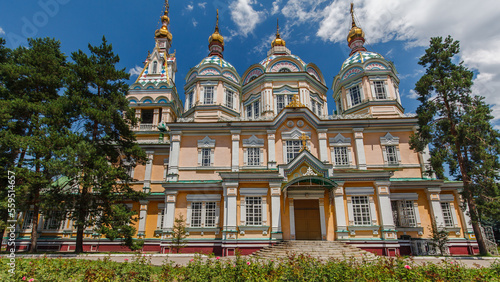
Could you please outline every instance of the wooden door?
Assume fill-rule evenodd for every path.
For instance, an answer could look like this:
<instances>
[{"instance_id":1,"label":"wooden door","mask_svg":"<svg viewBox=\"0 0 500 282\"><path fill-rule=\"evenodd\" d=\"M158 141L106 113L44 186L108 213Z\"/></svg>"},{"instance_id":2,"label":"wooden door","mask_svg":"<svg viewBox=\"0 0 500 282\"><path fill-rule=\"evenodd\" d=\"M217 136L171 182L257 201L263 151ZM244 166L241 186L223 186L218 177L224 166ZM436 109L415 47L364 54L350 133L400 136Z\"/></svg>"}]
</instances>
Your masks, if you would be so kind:
<instances>
[{"instance_id":1,"label":"wooden door","mask_svg":"<svg viewBox=\"0 0 500 282\"><path fill-rule=\"evenodd\" d=\"M321 240L321 229L319 209L319 202L317 198L313 200L294 200L295 233L297 240Z\"/></svg>"}]
</instances>

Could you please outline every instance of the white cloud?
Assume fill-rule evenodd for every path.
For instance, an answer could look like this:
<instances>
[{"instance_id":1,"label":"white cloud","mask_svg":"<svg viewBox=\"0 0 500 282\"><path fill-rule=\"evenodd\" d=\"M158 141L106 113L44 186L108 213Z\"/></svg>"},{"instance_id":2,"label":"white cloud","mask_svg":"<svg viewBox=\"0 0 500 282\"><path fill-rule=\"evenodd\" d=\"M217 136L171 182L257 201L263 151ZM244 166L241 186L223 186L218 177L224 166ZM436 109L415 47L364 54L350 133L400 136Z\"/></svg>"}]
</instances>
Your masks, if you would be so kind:
<instances>
[{"instance_id":1,"label":"white cloud","mask_svg":"<svg viewBox=\"0 0 500 282\"><path fill-rule=\"evenodd\" d=\"M271 15L274 15L278 13L280 8L279 7L280 4L282 0L277 0L273 2L272 5Z\"/></svg>"},{"instance_id":2,"label":"white cloud","mask_svg":"<svg viewBox=\"0 0 500 282\"><path fill-rule=\"evenodd\" d=\"M0 28L0 35L4 35L5 33L5 32L1 26Z\"/></svg>"},{"instance_id":3,"label":"white cloud","mask_svg":"<svg viewBox=\"0 0 500 282\"><path fill-rule=\"evenodd\" d=\"M186 8L187 11L192 11L194 7L193 5L187 5Z\"/></svg>"},{"instance_id":4,"label":"white cloud","mask_svg":"<svg viewBox=\"0 0 500 282\"><path fill-rule=\"evenodd\" d=\"M355 14L358 25L365 31L367 43L371 44L396 40L404 41L407 48L418 46L428 46L430 37L451 35L455 40L459 40L461 47L460 60L464 60L465 66L478 71L473 90L478 94L486 97L486 102L490 104L496 104L493 108L495 117L500 120L500 95L494 95L500 92L500 56L498 56L498 47L500 43L500 23L497 19L500 12L500 6L494 1L443 0L439 1L429 0L360 0L355 3ZM346 36L350 28L351 21L349 12L350 8L348 1L335 0L321 11L321 18L316 35L325 41L340 42L346 42ZM318 15L316 11L309 11L309 13L298 17L303 19L314 18ZM301 14L297 12L291 16L297 17Z\"/></svg>"},{"instance_id":5,"label":"white cloud","mask_svg":"<svg viewBox=\"0 0 500 282\"><path fill-rule=\"evenodd\" d=\"M268 35L263 37L262 36L261 43L260 41L259 45L255 46L252 51L255 53L259 54L263 54L266 51L271 48L271 44L273 40L276 36L275 33L272 33Z\"/></svg>"},{"instance_id":6,"label":"white cloud","mask_svg":"<svg viewBox=\"0 0 500 282\"><path fill-rule=\"evenodd\" d=\"M237 26L239 31L239 34L245 37L250 33L252 33L257 24L261 22L265 19L265 13L261 11L254 10L251 4L255 4L255 1L249 0L237 0L232 2L229 6L231 13L231 17Z\"/></svg>"},{"instance_id":7,"label":"white cloud","mask_svg":"<svg viewBox=\"0 0 500 282\"><path fill-rule=\"evenodd\" d=\"M406 96L411 99L417 99L419 96L414 89L410 89L409 92L408 96L407 94Z\"/></svg>"},{"instance_id":8,"label":"white cloud","mask_svg":"<svg viewBox=\"0 0 500 282\"><path fill-rule=\"evenodd\" d=\"M129 69L128 73L133 77L134 76L139 76L141 73L143 69L144 68L137 65L133 68Z\"/></svg>"},{"instance_id":9,"label":"white cloud","mask_svg":"<svg viewBox=\"0 0 500 282\"><path fill-rule=\"evenodd\" d=\"M316 22L320 21L323 18L322 14L322 10L317 7L327 0L289 0L284 6L281 11L285 17L290 19L292 23L297 24Z\"/></svg>"},{"instance_id":10,"label":"white cloud","mask_svg":"<svg viewBox=\"0 0 500 282\"><path fill-rule=\"evenodd\" d=\"M199 5L197 6L203 9L205 9L207 2L204 2L196 4Z\"/></svg>"},{"instance_id":11,"label":"white cloud","mask_svg":"<svg viewBox=\"0 0 500 282\"><path fill-rule=\"evenodd\" d=\"M193 18L192 21L193 26L196 27L198 23L196 20L196 19Z\"/></svg>"}]
</instances>

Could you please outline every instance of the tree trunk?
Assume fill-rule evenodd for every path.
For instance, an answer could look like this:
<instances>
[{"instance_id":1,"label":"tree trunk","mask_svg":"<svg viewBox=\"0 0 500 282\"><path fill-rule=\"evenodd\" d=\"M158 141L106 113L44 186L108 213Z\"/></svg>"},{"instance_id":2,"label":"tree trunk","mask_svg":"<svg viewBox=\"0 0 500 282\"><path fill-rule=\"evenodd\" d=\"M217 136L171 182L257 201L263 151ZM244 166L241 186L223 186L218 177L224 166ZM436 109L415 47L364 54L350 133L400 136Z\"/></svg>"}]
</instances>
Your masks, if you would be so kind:
<instances>
[{"instance_id":1,"label":"tree trunk","mask_svg":"<svg viewBox=\"0 0 500 282\"><path fill-rule=\"evenodd\" d=\"M78 205L77 214L77 235L76 240L75 253L79 253L83 252L83 239L86 217L86 206L87 199L88 189L86 185L83 185L80 198L79 200L80 204Z\"/></svg>"},{"instance_id":2,"label":"tree trunk","mask_svg":"<svg viewBox=\"0 0 500 282\"><path fill-rule=\"evenodd\" d=\"M31 242L29 252L32 253L36 252L37 246L38 231L37 233L39 218L39 204L38 204L36 199L40 198L39 197L39 190L37 189L35 196L34 206L33 213L33 219L31 235Z\"/></svg>"},{"instance_id":3,"label":"tree trunk","mask_svg":"<svg viewBox=\"0 0 500 282\"><path fill-rule=\"evenodd\" d=\"M473 200L469 197L467 197L467 203L469 207L469 211L472 222L472 225L476 239L479 249L480 255L487 255L488 253L484 239L481 231L477 213L477 208Z\"/></svg>"}]
</instances>

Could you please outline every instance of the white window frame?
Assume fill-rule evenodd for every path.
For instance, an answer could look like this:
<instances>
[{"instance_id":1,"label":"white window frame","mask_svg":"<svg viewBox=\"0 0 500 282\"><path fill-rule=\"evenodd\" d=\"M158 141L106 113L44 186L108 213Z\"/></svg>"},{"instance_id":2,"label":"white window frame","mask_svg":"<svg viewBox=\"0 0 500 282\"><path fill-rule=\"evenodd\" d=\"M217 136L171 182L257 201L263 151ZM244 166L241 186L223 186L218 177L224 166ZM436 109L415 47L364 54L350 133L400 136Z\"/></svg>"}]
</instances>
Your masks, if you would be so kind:
<instances>
[{"instance_id":1,"label":"white window frame","mask_svg":"<svg viewBox=\"0 0 500 282\"><path fill-rule=\"evenodd\" d=\"M65 220L61 219L56 219L57 216L58 218L60 213L62 212L51 212L47 215L49 216L44 217L43 228L41 229L46 230L60 230ZM56 228L50 228L56 226L56 223L58 223ZM55 213L57 214L56 217L55 217L53 216Z\"/></svg>"},{"instance_id":2,"label":"white window frame","mask_svg":"<svg viewBox=\"0 0 500 282\"><path fill-rule=\"evenodd\" d=\"M357 84L347 89L348 96L346 100L347 100L348 108L350 108L358 105L362 103L363 99L363 91L362 86L361 84ZM356 89L358 90L359 100L357 103L353 103L356 102L356 101L353 95L354 89Z\"/></svg>"},{"instance_id":3,"label":"white window frame","mask_svg":"<svg viewBox=\"0 0 500 282\"><path fill-rule=\"evenodd\" d=\"M189 91L186 97L187 98L186 101L186 110L188 110L192 108L193 107L194 97L194 90Z\"/></svg>"},{"instance_id":4,"label":"white window frame","mask_svg":"<svg viewBox=\"0 0 500 282\"><path fill-rule=\"evenodd\" d=\"M246 196L245 199L245 221L247 226L258 226L262 225L262 197L256 196Z\"/></svg>"},{"instance_id":5,"label":"white window frame","mask_svg":"<svg viewBox=\"0 0 500 282\"><path fill-rule=\"evenodd\" d=\"M161 230L163 229L163 225L164 219L166 215L165 205L164 203L160 203L159 205L158 203L158 212L157 223L156 230Z\"/></svg>"},{"instance_id":6,"label":"white window frame","mask_svg":"<svg viewBox=\"0 0 500 282\"><path fill-rule=\"evenodd\" d=\"M374 100L384 100L388 99L387 82L386 80L372 80L374 81L370 81L371 90L372 92L372 96ZM382 90L382 92L378 91L381 90Z\"/></svg>"},{"instance_id":7,"label":"white window frame","mask_svg":"<svg viewBox=\"0 0 500 282\"><path fill-rule=\"evenodd\" d=\"M345 190L346 197L348 209L349 226L376 226L377 222L377 214L375 206L374 195L374 187L346 187ZM359 225L355 224L354 210L353 205L353 198L358 196L367 197L369 204L369 211L371 220L371 224L367 225Z\"/></svg>"},{"instance_id":8,"label":"white window frame","mask_svg":"<svg viewBox=\"0 0 500 282\"><path fill-rule=\"evenodd\" d=\"M221 195L217 194L188 194L186 200L187 198L187 212L186 227L191 228L218 228L220 223L220 207ZM199 216L200 224L196 226L193 226L193 206L195 205L200 207L200 212ZM210 216L209 214L207 217L207 205L214 205L214 215ZM208 219L209 217L213 217L213 225L207 225Z\"/></svg>"},{"instance_id":9,"label":"white window frame","mask_svg":"<svg viewBox=\"0 0 500 282\"><path fill-rule=\"evenodd\" d=\"M26 230L27 229L32 229L33 224L33 220L34 212L33 210L28 210L27 212L26 210L23 221L22 229Z\"/></svg>"},{"instance_id":10,"label":"white window frame","mask_svg":"<svg viewBox=\"0 0 500 282\"><path fill-rule=\"evenodd\" d=\"M235 94L233 90L226 88L225 89L225 103L226 107L231 108L229 109L234 109L234 94Z\"/></svg>"},{"instance_id":11,"label":"white window frame","mask_svg":"<svg viewBox=\"0 0 500 282\"><path fill-rule=\"evenodd\" d=\"M301 147L302 149L302 141L300 140L284 140L285 144L285 149L284 154L285 152L285 157L286 163L287 163L291 162L300 152Z\"/></svg>"},{"instance_id":12,"label":"white window frame","mask_svg":"<svg viewBox=\"0 0 500 282\"><path fill-rule=\"evenodd\" d=\"M453 215L454 212L451 205L450 206L450 202L440 202L442 211L443 219L443 221L445 225L445 227L455 227L455 223Z\"/></svg>"},{"instance_id":13,"label":"white window frame","mask_svg":"<svg viewBox=\"0 0 500 282\"><path fill-rule=\"evenodd\" d=\"M339 133L336 137L332 138L329 139L329 143L331 150L331 156L332 164L337 167L347 167L352 165L352 151L351 138L347 138L343 136L343 135ZM336 162L336 154L335 149L337 148L346 148L347 158L347 164L340 164Z\"/></svg>"},{"instance_id":14,"label":"white window frame","mask_svg":"<svg viewBox=\"0 0 500 282\"><path fill-rule=\"evenodd\" d=\"M349 150L347 146L335 146L334 148L333 146L334 155L333 162L335 165L336 166L348 166L350 165L349 156Z\"/></svg>"},{"instance_id":15,"label":"white window frame","mask_svg":"<svg viewBox=\"0 0 500 282\"><path fill-rule=\"evenodd\" d=\"M390 193L391 204L391 208L393 212L393 219L396 212L398 220L394 220L395 227L412 228L421 228L421 221L419 213L418 202L418 193ZM408 211L412 213L414 218L414 226L405 226L401 222L400 218L404 217L405 215L404 213ZM412 207L407 203L405 207L406 211L402 210L402 205L399 203L407 201L406 202L412 202ZM396 202L396 209L393 208L393 202ZM410 211L411 207L413 209Z\"/></svg>"},{"instance_id":16,"label":"white window frame","mask_svg":"<svg viewBox=\"0 0 500 282\"><path fill-rule=\"evenodd\" d=\"M211 137L207 136L203 139L198 141L198 166L201 167L209 167L214 165L214 157L215 143L215 139L211 139L209 138ZM204 162L205 158L209 158L209 162L208 163ZM204 155L204 154L208 154L209 155Z\"/></svg>"},{"instance_id":17,"label":"white window frame","mask_svg":"<svg viewBox=\"0 0 500 282\"><path fill-rule=\"evenodd\" d=\"M261 115L262 108L261 106L260 99L258 99L246 105L245 108L246 115L248 119L258 119Z\"/></svg>"},{"instance_id":18,"label":"white window frame","mask_svg":"<svg viewBox=\"0 0 500 282\"><path fill-rule=\"evenodd\" d=\"M243 145L244 161L244 165L247 166L264 166L264 156L263 152L264 144L264 139L257 138L254 134L251 137L247 139L243 139ZM250 160L249 150L251 149L255 151L258 150L258 163L252 163L248 160Z\"/></svg>"},{"instance_id":19,"label":"white window frame","mask_svg":"<svg viewBox=\"0 0 500 282\"><path fill-rule=\"evenodd\" d=\"M252 166L260 166L261 164L261 160L260 156L261 154L261 150L260 148L250 147L251 148L246 148L247 152L247 158L246 156L247 161L247 164L245 165Z\"/></svg>"},{"instance_id":20,"label":"white window frame","mask_svg":"<svg viewBox=\"0 0 500 282\"><path fill-rule=\"evenodd\" d=\"M353 223L354 226L368 226L372 225L372 217L370 211L370 201L369 196L351 196L352 203Z\"/></svg>"},{"instance_id":21,"label":"white window frame","mask_svg":"<svg viewBox=\"0 0 500 282\"><path fill-rule=\"evenodd\" d=\"M238 225L245 226L268 226L267 218L267 214L268 210L267 200L268 188L240 188L240 224ZM260 224L249 225L247 221L247 197L261 197L261 220ZM257 222L251 222L254 223L259 223Z\"/></svg>"},{"instance_id":22,"label":"white window frame","mask_svg":"<svg viewBox=\"0 0 500 282\"><path fill-rule=\"evenodd\" d=\"M380 138L381 147L383 156L384 164L384 165L389 166L396 166L401 164L401 156L399 148L399 137L395 137L388 132L385 136L381 137ZM390 161L388 151L389 150L391 149L394 148L395 157L395 161Z\"/></svg>"},{"instance_id":23,"label":"white window frame","mask_svg":"<svg viewBox=\"0 0 500 282\"><path fill-rule=\"evenodd\" d=\"M203 92L203 104L207 105L211 105L215 104L215 97L216 87L212 85L206 85L208 86L203 86L204 91ZM211 90L211 94L210 92L209 89ZM212 94L211 95L211 96L208 95Z\"/></svg>"},{"instance_id":24,"label":"white window frame","mask_svg":"<svg viewBox=\"0 0 500 282\"><path fill-rule=\"evenodd\" d=\"M397 150L397 146L395 145L387 145L385 146L385 150L386 160L388 165L397 165L399 164Z\"/></svg>"},{"instance_id":25,"label":"white window frame","mask_svg":"<svg viewBox=\"0 0 500 282\"><path fill-rule=\"evenodd\" d=\"M412 200L392 200L391 205L393 212L394 218L394 222L396 227L400 227L409 228L418 227L415 209L415 202Z\"/></svg>"}]
</instances>

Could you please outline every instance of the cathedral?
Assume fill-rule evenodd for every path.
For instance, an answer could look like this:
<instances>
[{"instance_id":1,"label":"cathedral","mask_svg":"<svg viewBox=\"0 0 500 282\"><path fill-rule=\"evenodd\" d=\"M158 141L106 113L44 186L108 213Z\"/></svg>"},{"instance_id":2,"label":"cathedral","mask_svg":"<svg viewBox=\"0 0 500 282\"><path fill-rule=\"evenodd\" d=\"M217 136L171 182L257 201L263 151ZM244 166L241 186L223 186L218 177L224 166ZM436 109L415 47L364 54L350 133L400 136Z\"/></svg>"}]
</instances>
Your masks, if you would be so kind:
<instances>
[{"instance_id":1,"label":"cathedral","mask_svg":"<svg viewBox=\"0 0 500 282\"><path fill-rule=\"evenodd\" d=\"M477 246L467 211L460 209L462 182L437 180L434 175L427 173L429 166L429 152L418 153L410 149L409 138L418 126L417 117L405 114L398 89L399 80L394 64L375 52L364 47L365 35L352 16L352 27L347 35L347 43L352 52L338 69L331 86L336 107L333 113L328 113L327 101L328 89L322 71L313 63L304 61L289 49L277 30L266 57L241 72L236 70L224 57L225 42L217 22L213 34L209 35L208 56L191 68L185 78L183 101L179 96L175 84L177 65L176 55L170 52L172 43L167 6L161 19L162 26L155 32L154 49L146 58L142 72L130 88L127 97L140 122L134 129L139 144L146 151L149 161L128 172L136 180L130 185L148 195L143 201L126 203L138 214L136 239L144 239L143 252L171 253L172 232L176 219L184 218L187 235L182 252L200 252L224 255L249 254L283 240L311 240L340 241L380 255L414 255L429 254L432 222L446 230L449 240L448 246L450 254L477 254ZM40 246L49 243L43 236L57 237L58 250L70 250L71 236L65 236L65 229L71 229L69 223L47 224L41 222ZM120 242L108 241L90 230L85 236L84 249L88 251L120 251Z\"/></svg>"}]
</instances>

